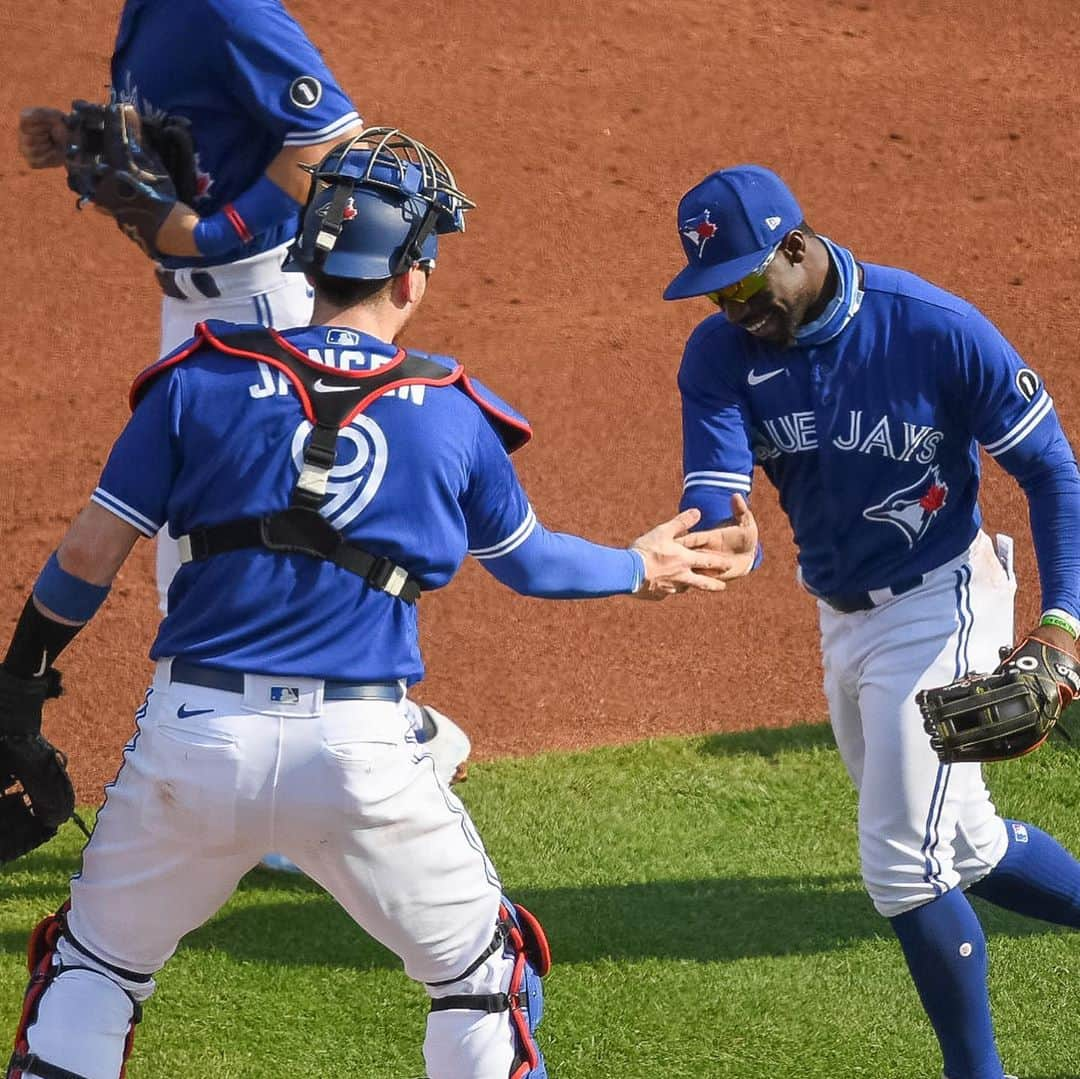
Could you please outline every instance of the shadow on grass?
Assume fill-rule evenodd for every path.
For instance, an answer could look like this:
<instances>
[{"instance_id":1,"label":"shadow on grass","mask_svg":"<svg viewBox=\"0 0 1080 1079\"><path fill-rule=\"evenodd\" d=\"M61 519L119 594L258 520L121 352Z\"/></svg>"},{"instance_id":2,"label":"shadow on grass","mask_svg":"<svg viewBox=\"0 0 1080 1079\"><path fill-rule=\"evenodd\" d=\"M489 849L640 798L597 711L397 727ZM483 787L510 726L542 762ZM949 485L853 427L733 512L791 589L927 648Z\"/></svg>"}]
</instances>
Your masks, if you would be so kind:
<instances>
[{"instance_id":1,"label":"shadow on grass","mask_svg":"<svg viewBox=\"0 0 1080 1079\"><path fill-rule=\"evenodd\" d=\"M705 962L830 952L867 939L892 939L888 927L873 909L855 877L729 878L639 883L619 886L530 890L512 895L542 918L558 962L632 961L653 958ZM236 959L288 966L321 966L399 969L400 961L357 929L345 913L310 880L253 872L241 884L240 893L263 891L265 902L227 905L215 919L186 938L182 948L222 953ZM1053 930L1040 923L994 911L986 921L991 932L1019 938ZM0 931L0 949L11 954L24 952L26 930Z\"/></svg>"},{"instance_id":2,"label":"shadow on grass","mask_svg":"<svg viewBox=\"0 0 1080 1079\"><path fill-rule=\"evenodd\" d=\"M768 758L787 752L798 752L821 749L835 749L835 743L830 726L826 723L816 724L803 724L787 728L757 729L742 732L713 734L703 740L703 754L714 756L753 755Z\"/></svg>"}]
</instances>

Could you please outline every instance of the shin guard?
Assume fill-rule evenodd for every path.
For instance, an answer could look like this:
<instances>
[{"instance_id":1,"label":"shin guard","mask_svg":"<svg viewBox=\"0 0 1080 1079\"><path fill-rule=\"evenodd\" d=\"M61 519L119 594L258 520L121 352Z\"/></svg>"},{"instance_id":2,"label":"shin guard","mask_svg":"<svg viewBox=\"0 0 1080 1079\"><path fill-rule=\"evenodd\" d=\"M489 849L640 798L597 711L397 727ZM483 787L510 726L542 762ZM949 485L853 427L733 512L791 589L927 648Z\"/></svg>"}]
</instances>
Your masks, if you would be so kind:
<instances>
[{"instance_id":1,"label":"shin guard","mask_svg":"<svg viewBox=\"0 0 1080 1079\"><path fill-rule=\"evenodd\" d=\"M68 933L65 919L69 904L65 903L58 912L45 918L33 929L28 943L27 960L30 976L15 1040L15 1049L8 1066L7 1079L22 1079L26 1076L37 1076L41 1079L87 1079L84 1075L43 1059L32 1052L28 1033L37 1020L41 1002L47 991L66 972L82 971L102 979L115 992L124 994L131 1006L131 1016L123 1048L118 1079L124 1079L126 1061L132 1050L135 1024L141 1019L141 1005L122 988L95 967L63 964L57 950L63 938L79 952L85 951ZM95 965L107 966L102 961L94 959Z\"/></svg>"},{"instance_id":2,"label":"shin guard","mask_svg":"<svg viewBox=\"0 0 1080 1079\"><path fill-rule=\"evenodd\" d=\"M541 979L548 974L551 964L550 950L542 925L529 911L503 897L495 939L491 951L477 961L467 974L501 946L504 957L512 962L511 976L505 993L454 995L432 999L431 1010L477 1010L489 1013L508 1012L515 1053L508 1079L547 1079L546 1064L534 1034L543 1015L543 991Z\"/></svg>"}]
</instances>

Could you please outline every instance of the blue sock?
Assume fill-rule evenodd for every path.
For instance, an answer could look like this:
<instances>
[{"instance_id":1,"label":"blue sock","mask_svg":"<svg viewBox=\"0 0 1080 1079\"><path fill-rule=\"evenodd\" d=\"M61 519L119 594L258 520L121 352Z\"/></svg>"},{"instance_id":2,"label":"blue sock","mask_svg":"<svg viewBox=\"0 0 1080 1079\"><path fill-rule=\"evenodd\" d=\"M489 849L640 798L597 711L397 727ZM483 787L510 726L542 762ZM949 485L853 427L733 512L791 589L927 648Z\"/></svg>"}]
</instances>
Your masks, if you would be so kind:
<instances>
[{"instance_id":1,"label":"blue sock","mask_svg":"<svg viewBox=\"0 0 1080 1079\"><path fill-rule=\"evenodd\" d=\"M1080 929L1080 863L1051 836L1031 824L1007 820L1006 825L1009 837L1008 851L992 872L968 889L970 893L1008 910L1059 925Z\"/></svg>"},{"instance_id":2,"label":"blue sock","mask_svg":"<svg viewBox=\"0 0 1080 1079\"><path fill-rule=\"evenodd\" d=\"M945 1075L952 1079L1004 1079L1003 1067L996 1048L990 1011L987 983L988 962L985 937L975 913L962 892L951 891L930 902L890 919L902 948L915 985L942 1049Z\"/></svg>"}]
</instances>

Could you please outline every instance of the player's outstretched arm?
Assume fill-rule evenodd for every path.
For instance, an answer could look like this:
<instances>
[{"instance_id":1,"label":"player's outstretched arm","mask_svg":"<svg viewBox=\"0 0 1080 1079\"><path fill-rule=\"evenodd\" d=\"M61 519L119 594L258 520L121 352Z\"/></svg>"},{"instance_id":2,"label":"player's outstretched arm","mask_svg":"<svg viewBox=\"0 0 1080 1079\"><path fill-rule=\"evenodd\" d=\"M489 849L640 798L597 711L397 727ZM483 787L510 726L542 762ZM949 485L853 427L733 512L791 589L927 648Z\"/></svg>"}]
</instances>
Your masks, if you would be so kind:
<instances>
[{"instance_id":1,"label":"player's outstretched arm","mask_svg":"<svg viewBox=\"0 0 1080 1079\"><path fill-rule=\"evenodd\" d=\"M657 598L692 588L713 592L724 590L725 584L713 576L705 576L723 564L723 557L707 550L696 550L682 542L699 518L698 510L688 510L648 531L629 547L615 548L593 543L576 535L547 531L530 512L521 527L500 545L470 552L501 582L521 594L541 598L598 598L607 596L637 594L647 598Z\"/></svg>"},{"instance_id":2,"label":"player's outstretched arm","mask_svg":"<svg viewBox=\"0 0 1080 1079\"><path fill-rule=\"evenodd\" d=\"M32 107L22 110L19 119L19 149L23 157L31 167L37 169L58 167L64 163L67 140L67 130L64 113L59 109L48 107Z\"/></svg>"}]
</instances>

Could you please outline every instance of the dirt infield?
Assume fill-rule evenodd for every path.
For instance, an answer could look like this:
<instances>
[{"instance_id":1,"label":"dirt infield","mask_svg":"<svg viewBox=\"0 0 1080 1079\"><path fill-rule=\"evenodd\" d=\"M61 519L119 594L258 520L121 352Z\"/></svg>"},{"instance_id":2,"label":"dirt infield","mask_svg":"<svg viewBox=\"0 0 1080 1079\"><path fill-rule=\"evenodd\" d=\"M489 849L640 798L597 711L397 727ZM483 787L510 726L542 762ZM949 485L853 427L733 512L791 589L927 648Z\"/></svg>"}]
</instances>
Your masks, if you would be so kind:
<instances>
[{"instance_id":1,"label":"dirt infield","mask_svg":"<svg viewBox=\"0 0 1080 1079\"><path fill-rule=\"evenodd\" d=\"M479 205L466 237L448 239L426 308L410 331L408 343L452 352L530 417L538 436L517 462L541 520L610 543L625 542L675 508L681 477L676 369L683 341L705 310L697 303L663 304L659 292L683 260L673 226L680 193L710 169L749 160L775 167L791 182L815 228L850 245L863 258L903 265L977 302L1047 378L1068 431L1080 430L1075 336L1078 300L1075 75L1070 61L1080 43L1080 15L1073 0L780 0L703 5L689 0L419 0L405 7L296 0L291 5L368 121L399 124L444 154ZM447 591L422 600L428 678L419 694L464 722L480 758L674 733L784 724L823 717L812 604L795 587L790 532L764 484L755 500L767 548L764 568L724 596L667 602L541 603L511 595L471 564ZM0 0L6 72L0 90L0 226L7 241L0 439L0 624L5 642L36 572L90 491L124 412L130 376L155 357L157 295L144 260L105 220L75 213L59 173L29 173L15 151L18 108L104 94L119 0ZM146 654L155 620L150 544L140 544L101 615L63 658L70 694L49 713L48 730L70 753L83 799L93 800L116 762L149 670ZM1031 617L1037 602L1024 503L1018 489L991 464L984 503L990 525L1021 537L1022 617Z\"/></svg>"}]
</instances>

